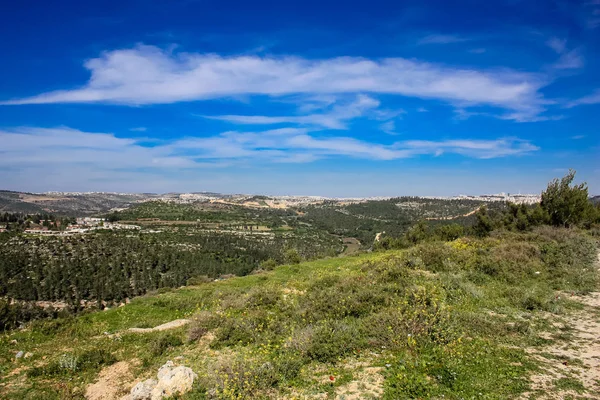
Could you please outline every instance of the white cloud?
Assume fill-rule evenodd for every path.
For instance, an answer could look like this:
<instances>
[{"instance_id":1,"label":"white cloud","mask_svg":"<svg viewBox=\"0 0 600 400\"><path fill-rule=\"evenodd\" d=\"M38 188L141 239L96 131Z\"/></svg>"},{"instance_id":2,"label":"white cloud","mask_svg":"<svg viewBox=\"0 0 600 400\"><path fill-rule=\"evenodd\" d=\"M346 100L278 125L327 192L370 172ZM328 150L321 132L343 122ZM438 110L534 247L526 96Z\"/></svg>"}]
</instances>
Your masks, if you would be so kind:
<instances>
[{"instance_id":1,"label":"white cloud","mask_svg":"<svg viewBox=\"0 0 600 400\"><path fill-rule=\"evenodd\" d=\"M221 56L215 54L177 53L139 44L136 48L104 52L99 57L86 61L84 65L92 73L89 81L80 88L50 92L27 98L5 101L0 104L82 103L98 102L133 105L168 103L259 94L274 96L301 94L314 95L365 93L382 93L430 99L439 99L463 105L487 105L514 110L530 109L543 110L540 89L547 83L541 75L505 69L484 71L473 69L452 67L410 59L392 58L376 60L354 57L344 57L316 60L310 60L297 57Z\"/></svg>"},{"instance_id":2,"label":"white cloud","mask_svg":"<svg viewBox=\"0 0 600 400\"><path fill-rule=\"evenodd\" d=\"M494 140L456 140L434 141L427 141L419 140L402 142L400 145L406 149L413 150L417 154L431 154L440 155L444 153L453 153L476 158L485 159L510 156L525 154L539 150L539 148L527 141L513 138L506 138Z\"/></svg>"},{"instance_id":3,"label":"white cloud","mask_svg":"<svg viewBox=\"0 0 600 400\"><path fill-rule=\"evenodd\" d=\"M390 135L397 135L396 129L395 122L394 120L390 120L380 125L380 130Z\"/></svg>"},{"instance_id":4,"label":"white cloud","mask_svg":"<svg viewBox=\"0 0 600 400\"><path fill-rule=\"evenodd\" d=\"M553 64L553 68L558 69L578 69L584 67L584 59L579 49L575 49L570 51L563 53L560 57L558 61Z\"/></svg>"},{"instance_id":5,"label":"white cloud","mask_svg":"<svg viewBox=\"0 0 600 400\"><path fill-rule=\"evenodd\" d=\"M589 95L582 97L571 102L567 104L568 109L569 108L581 105L585 105L598 104L600 103L600 89L597 89L596 91Z\"/></svg>"},{"instance_id":6,"label":"white cloud","mask_svg":"<svg viewBox=\"0 0 600 400\"><path fill-rule=\"evenodd\" d=\"M431 34L420 39L417 43L421 45L432 44L446 44L464 42L470 40L468 39L457 35L443 34Z\"/></svg>"},{"instance_id":7,"label":"white cloud","mask_svg":"<svg viewBox=\"0 0 600 400\"><path fill-rule=\"evenodd\" d=\"M386 120L395 117L405 112L402 110L385 110L377 109L381 103L372 97L364 95L359 95L352 101L339 103L322 113L297 116L228 115L206 116L200 116L206 118L220 120L239 124L256 125L284 124L289 123L304 126L312 126L330 129L348 129L347 122L352 119L366 115L373 119L380 120Z\"/></svg>"},{"instance_id":8,"label":"white cloud","mask_svg":"<svg viewBox=\"0 0 600 400\"><path fill-rule=\"evenodd\" d=\"M569 50L567 46L567 39L560 39L556 37L551 37L545 44L553 50L553 51L560 55L559 59L551 67L558 70L565 69L578 69L584 67L584 58L579 49L575 49Z\"/></svg>"},{"instance_id":9,"label":"white cloud","mask_svg":"<svg viewBox=\"0 0 600 400\"><path fill-rule=\"evenodd\" d=\"M0 166L53 165L81 165L96 166L107 169L159 167L169 166L174 167L191 167L196 165L191 159L168 154L159 146L147 147L140 145L136 140L127 138L118 138L111 134L103 133L90 133L64 127L54 128L36 128L22 127L6 130L0 130L0 142L4 143L0 151Z\"/></svg>"},{"instance_id":10,"label":"white cloud","mask_svg":"<svg viewBox=\"0 0 600 400\"><path fill-rule=\"evenodd\" d=\"M90 133L64 127L56 128L24 128L0 130L0 141L5 144L0 151L0 168L47 168L51 170L93 170L99 173L103 171L107 177L144 169L159 171L188 169L195 170L211 167L221 167L247 162L275 163L280 162L307 162L330 157L348 157L373 160L390 160L427 155L438 155L442 153L453 153L476 158L490 158L524 154L537 150L536 146L526 141L516 139L421 141L409 140L385 144L370 142L342 136L316 136L303 128L285 128L254 132L241 132L231 131L212 136L183 138L169 143L159 143L150 148L133 139L118 138L109 133Z\"/></svg>"},{"instance_id":11,"label":"white cloud","mask_svg":"<svg viewBox=\"0 0 600 400\"><path fill-rule=\"evenodd\" d=\"M567 39L561 39L554 37L553 37L546 42L547 46L554 50L557 54L561 54L565 52L567 43Z\"/></svg>"}]
</instances>

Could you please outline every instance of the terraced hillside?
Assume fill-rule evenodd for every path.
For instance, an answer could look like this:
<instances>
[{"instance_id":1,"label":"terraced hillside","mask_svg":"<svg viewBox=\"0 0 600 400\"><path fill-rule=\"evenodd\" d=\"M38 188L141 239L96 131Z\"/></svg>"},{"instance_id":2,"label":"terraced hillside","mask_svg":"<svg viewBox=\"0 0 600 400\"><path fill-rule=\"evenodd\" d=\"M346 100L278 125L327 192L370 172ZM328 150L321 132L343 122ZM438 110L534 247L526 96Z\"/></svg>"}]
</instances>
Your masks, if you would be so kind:
<instances>
[{"instance_id":1,"label":"terraced hillside","mask_svg":"<svg viewBox=\"0 0 600 400\"><path fill-rule=\"evenodd\" d=\"M576 333L577 327L562 323L581 311L581 299L595 298L588 294L598 290L597 244L593 237L576 230L542 227L528 233L495 232L486 239L463 238L448 242L427 242L405 250L380 252L281 266L268 272L145 295L124 306L72 318L36 322L2 336L0 343L0 392L5 399L118 399L127 394L136 383L153 376L168 359L192 369L198 376L191 391L180 395L179 399L407 399L424 398L466 399L549 398L597 398L598 382L578 372L590 370L589 359L557 354L548 349L564 347L576 336L580 347L594 342ZM155 329L148 329L173 321L177 322Z\"/></svg>"}]
</instances>

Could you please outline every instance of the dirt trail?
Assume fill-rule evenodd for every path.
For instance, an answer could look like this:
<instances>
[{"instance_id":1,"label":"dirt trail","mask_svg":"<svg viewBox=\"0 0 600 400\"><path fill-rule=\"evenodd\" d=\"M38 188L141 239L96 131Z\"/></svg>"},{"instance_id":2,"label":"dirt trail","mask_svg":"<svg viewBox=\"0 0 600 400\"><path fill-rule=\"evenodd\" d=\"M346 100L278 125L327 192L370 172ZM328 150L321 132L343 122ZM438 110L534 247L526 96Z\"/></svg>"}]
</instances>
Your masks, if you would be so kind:
<instances>
[{"instance_id":1,"label":"dirt trail","mask_svg":"<svg viewBox=\"0 0 600 400\"><path fill-rule=\"evenodd\" d=\"M96 382L90 385L86 389L85 398L88 400L115 400L123 398L129 390L128 382L134 379L130 371L130 365L126 362L122 361L103 369L100 373Z\"/></svg>"},{"instance_id":2,"label":"dirt trail","mask_svg":"<svg viewBox=\"0 0 600 400\"><path fill-rule=\"evenodd\" d=\"M523 398L552 399L578 398L593 399L600 399L600 292L594 292L584 296L570 296L570 299L580 302L584 306L581 311L567 315L561 322L553 324L572 336L566 341L556 341L548 346L530 351L534 358L542 363L544 371L532 376L532 392L525 394ZM597 266L600 271L600 253L599 251Z\"/></svg>"},{"instance_id":3,"label":"dirt trail","mask_svg":"<svg viewBox=\"0 0 600 400\"><path fill-rule=\"evenodd\" d=\"M136 333L148 333L152 332L168 330L177 328L185 325L191 322L190 320L186 319L179 319L151 328L129 328L127 332Z\"/></svg>"},{"instance_id":4,"label":"dirt trail","mask_svg":"<svg viewBox=\"0 0 600 400\"><path fill-rule=\"evenodd\" d=\"M120 337L122 333L149 333L174 329L187 325L191 322L189 319L178 319L160 325L152 328L130 328L122 332L111 334L106 333L102 336L96 336L95 338L109 337L110 338Z\"/></svg>"}]
</instances>

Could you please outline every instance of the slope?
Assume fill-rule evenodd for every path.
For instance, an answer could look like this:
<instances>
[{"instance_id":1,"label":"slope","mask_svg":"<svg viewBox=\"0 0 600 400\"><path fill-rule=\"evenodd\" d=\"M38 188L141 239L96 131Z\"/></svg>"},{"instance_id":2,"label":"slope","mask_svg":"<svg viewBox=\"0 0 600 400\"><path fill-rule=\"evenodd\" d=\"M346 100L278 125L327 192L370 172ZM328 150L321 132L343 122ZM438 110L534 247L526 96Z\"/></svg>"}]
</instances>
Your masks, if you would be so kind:
<instances>
[{"instance_id":1,"label":"slope","mask_svg":"<svg viewBox=\"0 0 600 400\"><path fill-rule=\"evenodd\" d=\"M90 384L102 385L107 376L119 376L110 386L117 386L109 398L120 398L136 383L151 376L169 359L192 368L199 376L193 391L184 395L184 399L219 398L343 399L476 398L499 399L516 398L526 393L539 394L531 381L547 367L538 356L545 348L571 340L557 321L575 314L582 308L575 300L597 289L596 242L584 233L572 230L541 228L525 234L498 232L486 239L463 238L452 242L427 242L406 250L379 252L278 267L274 271L143 296L122 307L73 318L36 322L18 331L6 333L0 342L1 391L6 399L83 398ZM593 383L582 381L574 374L566 381L558 378L549 382L544 391L559 391L566 383L581 395L593 395ZM133 328L151 328L177 319L190 319L191 323L168 330L129 330ZM14 358L19 350L31 357Z\"/></svg>"}]
</instances>

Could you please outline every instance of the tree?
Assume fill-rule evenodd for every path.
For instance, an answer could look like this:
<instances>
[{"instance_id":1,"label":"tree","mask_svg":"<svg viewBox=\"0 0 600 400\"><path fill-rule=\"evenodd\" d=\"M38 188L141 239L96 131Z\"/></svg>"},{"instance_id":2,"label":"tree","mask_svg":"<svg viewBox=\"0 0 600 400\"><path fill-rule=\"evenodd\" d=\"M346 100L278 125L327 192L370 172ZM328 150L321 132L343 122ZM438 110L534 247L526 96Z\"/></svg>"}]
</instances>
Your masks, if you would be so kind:
<instances>
[{"instance_id":1,"label":"tree","mask_svg":"<svg viewBox=\"0 0 600 400\"><path fill-rule=\"evenodd\" d=\"M578 185L572 185L576 172L569 169L569 173L559 180L555 179L549 183L547 189L542 193L541 200L541 207L549 214L550 223L555 226L560 226L569 227L581 223L590 212L589 209L592 206L588 198L588 190L586 182Z\"/></svg>"},{"instance_id":2,"label":"tree","mask_svg":"<svg viewBox=\"0 0 600 400\"><path fill-rule=\"evenodd\" d=\"M299 264L302 260L302 259L300 255L296 249L289 249L285 251L284 255L284 259L287 264Z\"/></svg>"},{"instance_id":3,"label":"tree","mask_svg":"<svg viewBox=\"0 0 600 400\"><path fill-rule=\"evenodd\" d=\"M480 237L487 237L494 227L493 222L488 213L487 207L482 205L475 215L477 220L473 227L475 234Z\"/></svg>"}]
</instances>

